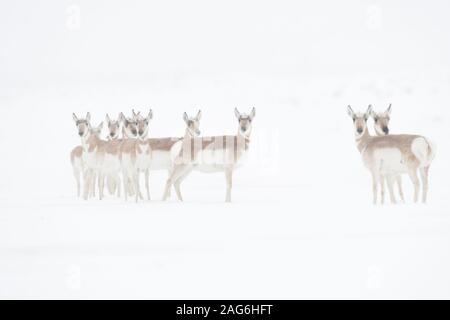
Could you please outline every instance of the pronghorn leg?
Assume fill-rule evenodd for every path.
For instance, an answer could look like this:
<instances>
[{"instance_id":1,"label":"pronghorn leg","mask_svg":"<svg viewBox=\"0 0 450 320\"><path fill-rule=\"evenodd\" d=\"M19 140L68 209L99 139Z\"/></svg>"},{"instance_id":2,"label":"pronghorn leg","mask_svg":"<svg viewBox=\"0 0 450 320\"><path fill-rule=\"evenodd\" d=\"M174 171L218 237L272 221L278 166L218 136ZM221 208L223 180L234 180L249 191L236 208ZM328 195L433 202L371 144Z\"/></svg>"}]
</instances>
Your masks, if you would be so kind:
<instances>
[{"instance_id":1,"label":"pronghorn leg","mask_svg":"<svg viewBox=\"0 0 450 320\"><path fill-rule=\"evenodd\" d=\"M174 182L174 185L178 199L181 201L183 201L183 199L181 193L180 186L182 182L189 174L192 170L193 169L188 169ZM169 190L170 192L170 189Z\"/></svg>"},{"instance_id":2,"label":"pronghorn leg","mask_svg":"<svg viewBox=\"0 0 450 320\"><path fill-rule=\"evenodd\" d=\"M372 174L372 182L373 200L373 204L375 205L377 204L377 200L378 188L379 178L374 174Z\"/></svg>"},{"instance_id":3,"label":"pronghorn leg","mask_svg":"<svg viewBox=\"0 0 450 320\"><path fill-rule=\"evenodd\" d=\"M425 203L426 203L428 190L428 180L429 170L429 166L427 167L420 168L420 171L422 183L422 202Z\"/></svg>"},{"instance_id":4,"label":"pronghorn leg","mask_svg":"<svg viewBox=\"0 0 450 320\"><path fill-rule=\"evenodd\" d=\"M98 178L99 198L101 200L103 200L104 194L104 189L105 177L102 172L98 174Z\"/></svg>"},{"instance_id":5,"label":"pronghorn leg","mask_svg":"<svg viewBox=\"0 0 450 320\"><path fill-rule=\"evenodd\" d=\"M85 177L84 182L84 197L83 195L84 200L88 200L91 190L90 191L91 185L91 181L93 178L93 174L92 170L88 169L87 169L84 174Z\"/></svg>"},{"instance_id":6,"label":"pronghorn leg","mask_svg":"<svg viewBox=\"0 0 450 320\"><path fill-rule=\"evenodd\" d=\"M81 195L81 183L80 178L81 180L81 174L79 169L74 167L73 169L73 173L76 180L77 188L77 196L80 197Z\"/></svg>"},{"instance_id":7,"label":"pronghorn leg","mask_svg":"<svg viewBox=\"0 0 450 320\"><path fill-rule=\"evenodd\" d=\"M127 195L131 197L132 196L134 196L133 190L134 188L129 177L127 175L125 178L125 181L123 181L124 189L125 192L126 190Z\"/></svg>"},{"instance_id":8,"label":"pronghorn leg","mask_svg":"<svg viewBox=\"0 0 450 320\"><path fill-rule=\"evenodd\" d=\"M94 197L95 199L96 193L95 191L96 187L96 183L97 175L95 171L91 170L91 175L89 189L90 197Z\"/></svg>"},{"instance_id":9,"label":"pronghorn leg","mask_svg":"<svg viewBox=\"0 0 450 320\"><path fill-rule=\"evenodd\" d=\"M420 182L416 170L411 170L409 173L410 178L414 186L414 202L418 202L420 189Z\"/></svg>"},{"instance_id":10,"label":"pronghorn leg","mask_svg":"<svg viewBox=\"0 0 450 320\"><path fill-rule=\"evenodd\" d=\"M385 196L385 183L386 179L385 176L380 176L380 183L381 199L381 204L384 204Z\"/></svg>"},{"instance_id":11,"label":"pronghorn leg","mask_svg":"<svg viewBox=\"0 0 450 320\"><path fill-rule=\"evenodd\" d=\"M402 202L404 203L405 202L404 195L402 187L402 178L400 174L396 176L396 181L398 188L399 194Z\"/></svg>"},{"instance_id":12,"label":"pronghorn leg","mask_svg":"<svg viewBox=\"0 0 450 320\"><path fill-rule=\"evenodd\" d=\"M190 166L183 164L181 164L174 167L170 176L168 180L167 181L163 198L163 202L164 201L168 198L170 189L175 182L176 181L186 173L192 170ZM181 193L178 191L180 190L175 187L176 191L177 191L177 195L180 201L182 201Z\"/></svg>"},{"instance_id":13,"label":"pronghorn leg","mask_svg":"<svg viewBox=\"0 0 450 320\"><path fill-rule=\"evenodd\" d=\"M124 195L125 201L127 201L130 190L129 180L129 176L125 170L123 170L122 173L122 180L124 191Z\"/></svg>"},{"instance_id":14,"label":"pronghorn leg","mask_svg":"<svg viewBox=\"0 0 450 320\"><path fill-rule=\"evenodd\" d=\"M140 174L139 176L139 171L133 173L133 179L135 191L135 201L137 203L141 197L142 200L142 197L139 186L139 180Z\"/></svg>"},{"instance_id":15,"label":"pronghorn leg","mask_svg":"<svg viewBox=\"0 0 450 320\"><path fill-rule=\"evenodd\" d=\"M92 171L91 181L90 185L90 189L91 197L95 198L96 196L96 187L97 173L94 171Z\"/></svg>"},{"instance_id":16,"label":"pronghorn leg","mask_svg":"<svg viewBox=\"0 0 450 320\"><path fill-rule=\"evenodd\" d=\"M393 185L394 185L394 178L392 176L388 176L387 179L388 188L389 192L390 198L391 203L396 204L397 202L395 197Z\"/></svg>"},{"instance_id":17,"label":"pronghorn leg","mask_svg":"<svg viewBox=\"0 0 450 320\"><path fill-rule=\"evenodd\" d=\"M148 168L145 172L145 183L147 195L147 199L150 200L152 199L150 199L149 182L149 170Z\"/></svg>"},{"instance_id":18,"label":"pronghorn leg","mask_svg":"<svg viewBox=\"0 0 450 320\"><path fill-rule=\"evenodd\" d=\"M226 202L231 202L231 196L232 182L232 178L233 170L231 169L226 169L225 173L226 177L227 186L226 197Z\"/></svg>"},{"instance_id":19,"label":"pronghorn leg","mask_svg":"<svg viewBox=\"0 0 450 320\"><path fill-rule=\"evenodd\" d=\"M117 188L117 197L121 198L121 182L119 174L118 175L116 172L115 177Z\"/></svg>"},{"instance_id":20,"label":"pronghorn leg","mask_svg":"<svg viewBox=\"0 0 450 320\"><path fill-rule=\"evenodd\" d=\"M168 179L170 179L171 175L171 170L169 170L168 173ZM171 187L168 191L168 197L172 196L171 195Z\"/></svg>"}]
</instances>

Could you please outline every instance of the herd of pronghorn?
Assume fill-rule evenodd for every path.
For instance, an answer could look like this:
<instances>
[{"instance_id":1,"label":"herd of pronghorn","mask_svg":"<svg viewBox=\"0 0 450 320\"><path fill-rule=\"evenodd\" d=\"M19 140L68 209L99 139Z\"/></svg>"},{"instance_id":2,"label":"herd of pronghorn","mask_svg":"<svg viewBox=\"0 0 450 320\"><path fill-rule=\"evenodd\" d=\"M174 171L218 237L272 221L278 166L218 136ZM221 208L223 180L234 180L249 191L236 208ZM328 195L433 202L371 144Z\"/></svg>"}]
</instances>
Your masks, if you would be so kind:
<instances>
[{"instance_id":1,"label":"herd of pronghorn","mask_svg":"<svg viewBox=\"0 0 450 320\"><path fill-rule=\"evenodd\" d=\"M429 170L431 163L434 158L436 151L434 144L428 138L418 135L403 134L393 135L389 135L389 125L391 110L391 104L385 112L377 113L372 110L370 105L365 113L355 112L348 105L348 114L352 119L354 124L356 145L362 157L363 162L372 175L373 197L374 204L377 204L378 191L379 187L381 191L381 203L384 203L384 197L385 183L387 183L390 198L392 203L396 203L394 188L394 184L397 184L401 200L404 202L401 175L406 173L413 183L414 189L414 202L419 201L420 185L422 183L422 202L426 202L428 190ZM376 136L371 136L368 130L367 123L369 118L373 118ZM421 178L419 181L418 171Z\"/></svg>"},{"instance_id":2,"label":"herd of pronghorn","mask_svg":"<svg viewBox=\"0 0 450 320\"><path fill-rule=\"evenodd\" d=\"M78 196L81 197L81 186L83 178L83 198L87 200L91 196L95 197L96 183L98 187L98 194L100 199L104 198L105 181L109 193L121 197L121 186L126 201L129 196L134 197L136 202L143 198L140 186L140 174L145 173L146 198L150 201L149 178L150 170L167 170L168 176L163 198L165 201L169 196L173 185L178 198L182 202L180 184L193 170L203 172L224 172L226 179L226 201L231 202L232 179L234 170L240 166L248 151L253 120L256 112L254 107L249 114L244 114L235 109L235 115L238 121L237 135L212 136L208 137L204 136L200 137L199 125L201 117L201 111L194 117L190 117L184 112L183 118L186 125L185 137L148 138L149 125L153 115L151 109L147 116L133 110L131 118L126 117L122 112L117 120L113 120L106 114L106 123L109 132L106 141L101 138L103 122L96 127L91 125L91 117L89 112L84 119L72 114L81 140L81 145L74 148L71 153L71 161L77 184Z\"/></svg>"},{"instance_id":3,"label":"herd of pronghorn","mask_svg":"<svg viewBox=\"0 0 450 320\"><path fill-rule=\"evenodd\" d=\"M136 202L143 198L140 186L140 174L144 172L147 197L150 201L149 178L150 170L167 170L168 174L163 200L167 199L173 186L180 202L182 198L180 184L193 170L203 172L224 172L226 180L226 201L231 202L232 177L234 170L241 165L248 151L253 120L255 116L255 108L248 114L244 114L235 109L235 114L238 121L238 131L236 135L225 136L200 137L199 123L201 118L201 111L194 117L189 117L185 112L183 116L186 126L185 137L148 138L149 123L153 116L152 110L146 117L133 110L131 119L121 113L116 121L106 115L108 134L106 141L100 138L104 122L96 127L91 125L89 112L84 119L73 115L81 141L81 146L75 147L71 153L71 161L77 184L78 196L81 196L81 181L83 177L83 199L94 196L97 183L99 198L103 200L105 183L110 194L121 196L121 186L126 201L130 196L134 197ZM404 199L401 176L406 173L414 185L414 203L419 200L420 187L422 184L422 202L426 202L428 190L429 168L437 150L429 139L419 135L401 134L395 135L389 134L389 125L391 110L391 104L385 112L375 113L370 105L365 113L355 112L348 105L348 113L354 122L356 144L364 164L372 175L373 201L377 205L379 189L381 194L380 202L384 203L385 187L387 183L391 203L397 203L393 185L397 185L402 203ZM373 119L376 136L370 135L367 124L369 117Z\"/></svg>"}]
</instances>

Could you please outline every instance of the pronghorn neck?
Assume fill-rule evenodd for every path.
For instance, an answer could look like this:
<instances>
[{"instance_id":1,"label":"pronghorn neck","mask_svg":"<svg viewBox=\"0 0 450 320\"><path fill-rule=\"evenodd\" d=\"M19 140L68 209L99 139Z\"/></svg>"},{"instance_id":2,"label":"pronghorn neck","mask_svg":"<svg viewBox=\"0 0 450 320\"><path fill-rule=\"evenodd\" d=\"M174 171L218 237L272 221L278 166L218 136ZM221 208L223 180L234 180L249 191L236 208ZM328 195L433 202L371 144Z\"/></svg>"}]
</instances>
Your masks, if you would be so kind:
<instances>
[{"instance_id":1,"label":"pronghorn neck","mask_svg":"<svg viewBox=\"0 0 450 320\"><path fill-rule=\"evenodd\" d=\"M369 133L367 127L364 132L360 135L355 137L356 144L358 149L360 153L365 149L369 139L371 136Z\"/></svg>"},{"instance_id":2,"label":"pronghorn neck","mask_svg":"<svg viewBox=\"0 0 450 320\"><path fill-rule=\"evenodd\" d=\"M122 135L123 139L132 139L127 133L125 129L126 128L122 128Z\"/></svg>"},{"instance_id":3,"label":"pronghorn neck","mask_svg":"<svg viewBox=\"0 0 450 320\"><path fill-rule=\"evenodd\" d=\"M193 138L191 134L190 133L189 129L187 128L185 132L184 139L185 140Z\"/></svg>"},{"instance_id":4,"label":"pronghorn neck","mask_svg":"<svg viewBox=\"0 0 450 320\"><path fill-rule=\"evenodd\" d=\"M91 136L92 136L90 132L88 132L85 136L81 138L81 143L83 148L85 149L87 145L89 140L90 140Z\"/></svg>"},{"instance_id":5,"label":"pronghorn neck","mask_svg":"<svg viewBox=\"0 0 450 320\"><path fill-rule=\"evenodd\" d=\"M113 138L110 133L107 137L107 140L110 141L114 141L119 140L119 134L116 134Z\"/></svg>"},{"instance_id":6,"label":"pronghorn neck","mask_svg":"<svg viewBox=\"0 0 450 320\"><path fill-rule=\"evenodd\" d=\"M244 145L245 149L248 149L250 142L250 135L246 135L242 134L240 130L238 128L238 132L237 136L238 140L243 139L243 140L245 143Z\"/></svg>"}]
</instances>

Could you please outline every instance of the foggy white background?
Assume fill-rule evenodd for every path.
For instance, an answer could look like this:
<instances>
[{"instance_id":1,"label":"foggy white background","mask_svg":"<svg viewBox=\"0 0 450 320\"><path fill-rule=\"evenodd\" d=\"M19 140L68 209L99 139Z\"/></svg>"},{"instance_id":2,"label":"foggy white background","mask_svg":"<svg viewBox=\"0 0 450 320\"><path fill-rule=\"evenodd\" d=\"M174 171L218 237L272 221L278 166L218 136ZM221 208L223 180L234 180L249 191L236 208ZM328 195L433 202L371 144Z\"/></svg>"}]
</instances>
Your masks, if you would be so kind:
<instances>
[{"instance_id":1,"label":"foggy white background","mask_svg":"<svg viewBox=\"0 0 450 320\"><path fill-rule=\"evenodd\" d=\"M0 2L0 143L2 150L0 173L0 297L9 298L448 298L450 294L449 167L450 42L449 2L443 1L152 1L21 1ZM181 136L184 132L183 111L193 114L202 108L201 130L204 135L234 134L238 127L232 110L236 107L244 111L256 108L250 161L235 173L232 205L224 204L225 180L221 174L205 175L193 172L181 186L187 202L160 202L166 172L151 172L152 202L136 204L117 199L81 201L77 197L69 159L70 150L79 143L71 114L91 112L94 125L104 120L107 111L114 117L122 111L154 109L149 136ZM411 183L404 177L407 205L371 206L371 181L354 143L352 123L345 112L348 103L356 110L366 110L368 103L381 110L393 103L391 133L425 134L437 144L437 156L431 168L429 205L412 205Z\"/></svg>"}]
</instances>

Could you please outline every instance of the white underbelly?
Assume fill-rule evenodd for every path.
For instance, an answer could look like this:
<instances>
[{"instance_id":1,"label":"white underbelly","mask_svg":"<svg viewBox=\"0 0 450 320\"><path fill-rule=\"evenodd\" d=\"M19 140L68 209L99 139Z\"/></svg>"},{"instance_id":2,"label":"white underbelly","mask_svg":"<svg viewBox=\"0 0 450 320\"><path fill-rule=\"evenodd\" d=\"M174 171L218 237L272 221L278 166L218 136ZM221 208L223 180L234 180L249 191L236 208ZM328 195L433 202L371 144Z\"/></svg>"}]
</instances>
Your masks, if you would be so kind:
<instances>
[{"instance_id":1,"label":"white underbelly","mask_svg":"<svg viewBox=\"0 0 450 320\"><path fill-rule=\"evenodd\" d=\"M136 163L135 165L137 170L144 171L148 169L149 169L152 161L152 159L150 155L138 155L136 159Z\"/></svg>"},{"instance_id":2,"label":"white underbelly","mask_svg":"<svg viewBox=\"0 0 450 320\"><path fill-rule=\"evenodd\" d=\"M374 151L374 162L377 170L382 174L398 174L407 172L407 167L404 159L400 150L396 148L385 148Z\"/></svg>"},{"instance_id":3,"label":"white underbelly","mask_svg":"<svg viewBox=\"0 0 450 320\"><path fill-rule=\"evenodd\" d=\"M231 167L236 168L240 167L245 160L247 155L247 152L240 153L238 158L234 153L234 150L225 150L222 149L218 150L204 150L200 151L196 158L195 165L195 170L208 173L208 172L212 172L223 171L227 168Z\"/></svg>"}]
</instances>

